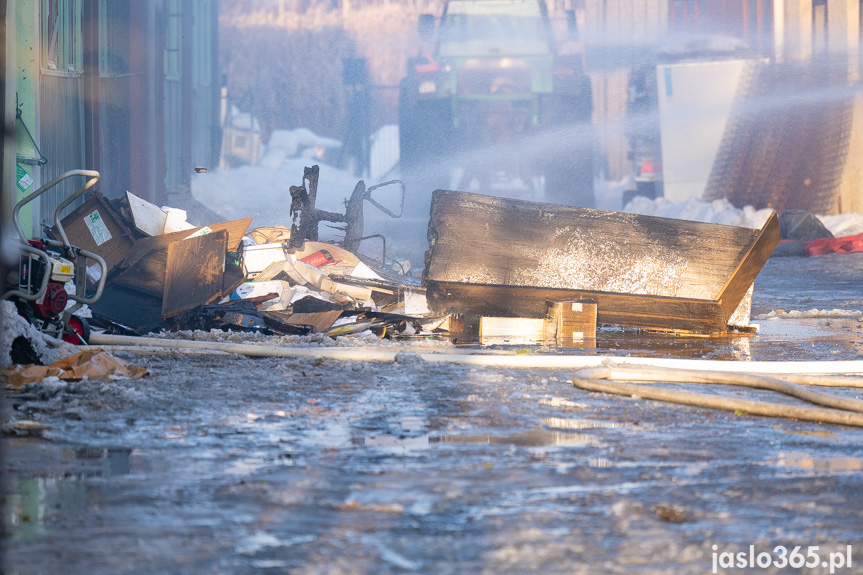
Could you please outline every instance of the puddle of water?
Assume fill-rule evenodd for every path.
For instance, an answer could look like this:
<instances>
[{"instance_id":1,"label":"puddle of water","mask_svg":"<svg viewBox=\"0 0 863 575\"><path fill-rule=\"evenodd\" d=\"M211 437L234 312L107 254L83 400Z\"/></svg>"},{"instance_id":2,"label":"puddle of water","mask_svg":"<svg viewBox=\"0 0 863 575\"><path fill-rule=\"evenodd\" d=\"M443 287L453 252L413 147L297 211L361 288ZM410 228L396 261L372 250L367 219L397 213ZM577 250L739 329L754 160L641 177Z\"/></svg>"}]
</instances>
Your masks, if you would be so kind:
<instances>
[{"instance_id":1,"label":"puddle of water","mask_svg":"<svg viewBox=\"0 0 863 575\"><path fill-rule=\"evenodd\" d=\"M631 423L585 419L573 419L554 417L540 419L542 426L532 430L506 435L444 435L440 436L424 435L411 437L387 435L352 439L352 444L389 450L406 452L429 449L431 444L452 443L464 443L506 445L525 447L568 446L596 446L601 444L601 439L592 435L575 433L571 430L585 430L603 428L619 428L632 427ZM418 418L406 417L400 421L405 428L421 429L426 424ZM605 463L597 461L597 466L611 466Z\"/></svg>"},{"instance_id":2,"label":"puddle of water","mask_svg":"<svg viewBox=\"0 0 863 575\"><path fill-rule=\"evenodd\" d=\"M790 434L816 437L823 438L838 438L838 434L832 431L824 430L805 430L789 429L779 425L777 425L772 428Z\"/></svg>"},{"instance_id":3,"label":"puddle of water","mask_svg":"<svg viewBox=\"0 0 863 575\"><path fill-rule=\"evenodd\" d=\"M132 460L134 450L123 448L99 448L86 447L75 450L75 455L76 459L83 460L97 461L101 462L102 471L100 475L105 477L128 474L132 469Z\"/></svg>"},{"instance_id":4,"label":"puddle of water","mask_svg":"<svg viewBox=\"0 0 863 575\"><path fill-rule=\"evenodd\" d=\"M548 431L540 427L526 432L522 432L504 436L479 435L473 436L438 436L429 438L429 443L482 443L500 445L512 445L526 447L557 446L592 446L599 445L600 440L592 435Z\"/></svg>"},{"instance_id":5,"label":"puddle of water","mask_svg":"<svg viewBox=\"0 0 863 575\"><path fill-rule=\"evenodd\" d=\"M462 443L500 445L510 445L524 447L566 446L598 446L601 442L596 436L558 431L551 431L541 428L537 428L529 431L500 436L494 435L452 435L434 436L426 435L415 437L385 436L358 438L352 440L354 444L369 447L405 452L429 449L432 444L446 444ZM603 425L585 426L572 428L585 429L592 427L599 427Z\"/></svg>"},{"instance_id":6,"label":"puddle of water","mask_svg":"<svg viewBox=\"0 0 863 575\"><path fill-rule=\"evenodd\" d=\"M478 343L484 347L499 346L519 346L561 348L564 349L592 350L597 348L597 338L586 338L576 339L570 338L548 339L539 339L530 337L514 336L481 336L472 341L467 341L463 338L458 341L464 343Z\"/></svg>"},{"instance_id":7,"label":"puddle of water","mask_svg":"<svg viewBox=\"0 0 863 575\"><path fill-rule=\"evenodd\" d=\"M5 488L7 500L5 523L12 539L25 539L45 533L47 526L60 516L73 516L86 513L92 502L98 500L101 494L101 486L92 483L92 479L130 474L132 449L94 448L80 448L71 452L74 460L90 461L83 471L28 477L9 475Z\"/></svg>"},{"instance_id":8,"label":"puddle of water","mask_svg":"<svg viewBox=\"0 0 863 575\"><path fill-rule=\"evenodd\" d=\"M863 471L863 458L853 457L816 457L810 454L802 452L791 452L787 453L781 453L775 463L779 467L789 467L811 471L817 473L851 473Z\"/></svg>"},{"instance_id":9,"label":"puddle of water","mask_svg":"<svg viewBox=\"0 0 863 575\"><path fill-rule=\"evenodd\" d=\"M576 429L578 430L600 428L615 428L632 427L632 424L621 422L604 421L584 419L569 419L563 418L551 417L541 419L541 422L547 427L555 429Z\"/></svg>"}]
</instances>

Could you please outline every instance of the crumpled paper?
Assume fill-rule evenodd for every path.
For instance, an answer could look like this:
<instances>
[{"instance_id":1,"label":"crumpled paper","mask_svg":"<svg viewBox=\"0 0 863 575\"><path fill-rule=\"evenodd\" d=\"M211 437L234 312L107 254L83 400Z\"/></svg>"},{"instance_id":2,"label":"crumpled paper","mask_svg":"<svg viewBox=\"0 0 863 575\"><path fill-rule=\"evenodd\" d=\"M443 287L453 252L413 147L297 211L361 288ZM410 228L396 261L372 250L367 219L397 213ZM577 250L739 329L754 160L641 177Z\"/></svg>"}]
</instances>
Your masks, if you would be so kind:
<instances>
[{"instance_id":1,"label":"crumpled paper","mask_svg":"<svg viewBox=\"0 0 863 575\"><path fill-rule=\"evenodd\" d=\"M92 348L45 366L40 366L32 364L12 366L2 371L2 377L9 388L18 389L28 383L39 381L54 376L66 381L75 381L87 378L93 380L108 381L118 379L138 379L150 374L149 370L141 367L128 364L99 348Z\"/></svg>"}]
</instances>

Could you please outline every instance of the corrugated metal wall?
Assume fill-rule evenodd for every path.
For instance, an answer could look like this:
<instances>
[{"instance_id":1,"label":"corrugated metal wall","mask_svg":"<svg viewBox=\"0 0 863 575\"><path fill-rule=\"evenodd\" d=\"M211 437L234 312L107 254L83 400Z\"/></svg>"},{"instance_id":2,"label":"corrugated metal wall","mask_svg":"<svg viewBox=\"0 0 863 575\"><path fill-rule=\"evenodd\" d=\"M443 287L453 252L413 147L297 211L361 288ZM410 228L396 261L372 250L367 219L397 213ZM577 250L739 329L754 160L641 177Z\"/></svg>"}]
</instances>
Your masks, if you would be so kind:
<instances>
[{"instance_id":1,"label":"corrugated metal wall","mask_svg":"<svg viewBox=\"0 0 863 575\"><path fill-rule=\"evenodd\" d=\"M45 71L41 77L40 100L41 117L39 127L40 146L43 154L47 159L47 163L40 168L43 184L66 171L85 168L84 129L84 114L83 79L79 76L56 75ZM58 205L85 182L81 177L67 179L41 197L39 223L51 216ZM70 206L67 211L71 210L74 206Z\"/></svg>"}]
</instances>

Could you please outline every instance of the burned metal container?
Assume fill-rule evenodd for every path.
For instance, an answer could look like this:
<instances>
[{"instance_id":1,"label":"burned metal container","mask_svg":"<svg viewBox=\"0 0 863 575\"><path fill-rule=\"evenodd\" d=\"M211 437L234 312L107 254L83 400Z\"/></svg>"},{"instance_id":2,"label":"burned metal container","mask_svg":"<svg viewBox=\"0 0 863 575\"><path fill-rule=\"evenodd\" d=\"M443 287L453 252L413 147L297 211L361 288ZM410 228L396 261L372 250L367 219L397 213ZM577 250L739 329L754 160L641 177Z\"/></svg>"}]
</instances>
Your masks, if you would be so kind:
<instances>
[{"instance_id":1,"label":"burned metal container","mask_svg":"<svg viewBox=\"0 0 863 575\"><path fill-rule=\"evenodd\" d=\"M597 302L597 323L699 333L723 333L729 331L729 322L780 239L778 221L774 211L761 230L502 198L437 189L433 194L424 280L430 307L437 312L516 317L544 317L548 300L589 299Z\"/></svg>"}]
</instances>

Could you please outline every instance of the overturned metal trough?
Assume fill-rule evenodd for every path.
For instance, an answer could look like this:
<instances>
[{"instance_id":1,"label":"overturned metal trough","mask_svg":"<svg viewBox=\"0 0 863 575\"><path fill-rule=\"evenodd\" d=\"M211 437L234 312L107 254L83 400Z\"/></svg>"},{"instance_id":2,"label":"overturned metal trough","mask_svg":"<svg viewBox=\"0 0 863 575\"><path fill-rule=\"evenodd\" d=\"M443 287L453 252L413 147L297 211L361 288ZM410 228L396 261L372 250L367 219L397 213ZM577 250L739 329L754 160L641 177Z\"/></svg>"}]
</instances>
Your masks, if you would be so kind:
<instances>
[{"instance_id":1,"label":"overturned metal trough","mask_svg":"<svg viewBox=\"0 0 863 575\"><path fill-rule=\"evenodd\" d=\"M600 210L571 207L442 190L433 193L424 276L430 307L438 312L515 317L544 317L548 300L591 299L598 303L597 322L602 324L710 334L727 332L738 308L748 295L755 279L781 238L775 211L760 230Z\"/></svg>"}]
</instances>

